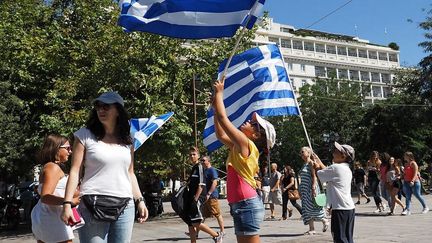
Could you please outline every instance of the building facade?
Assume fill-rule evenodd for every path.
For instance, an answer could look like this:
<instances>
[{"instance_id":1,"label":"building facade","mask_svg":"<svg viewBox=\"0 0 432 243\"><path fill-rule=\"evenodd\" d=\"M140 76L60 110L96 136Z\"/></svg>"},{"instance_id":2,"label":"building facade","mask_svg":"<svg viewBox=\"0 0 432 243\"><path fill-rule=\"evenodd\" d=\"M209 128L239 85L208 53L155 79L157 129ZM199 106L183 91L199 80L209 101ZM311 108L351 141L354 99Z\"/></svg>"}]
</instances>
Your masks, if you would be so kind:
<instances>
[{"instance_id":1,"label":"building facade","mask_svg":"<svg viewBox=\"0 0 432 243\"><path fill-rule=\"evenodd\" d=\"M295 89L298 91L300 87L306 84L313 84L317 78L335 78L339 80L345 80L349 83L356 82L360 84L360 91L363 95L368 103L373 103L379 100L385 99L392 93L393 77L396 69L400 68L399 57L399 51L386 46L369 43L369 41L350 36L303 29L296 29L292 26L276 23L269 17L268 25L264 28L259 28L254 41L257 45L275 43L279 46L284 57L287 69Z\"/></svg>"}]
</instances>

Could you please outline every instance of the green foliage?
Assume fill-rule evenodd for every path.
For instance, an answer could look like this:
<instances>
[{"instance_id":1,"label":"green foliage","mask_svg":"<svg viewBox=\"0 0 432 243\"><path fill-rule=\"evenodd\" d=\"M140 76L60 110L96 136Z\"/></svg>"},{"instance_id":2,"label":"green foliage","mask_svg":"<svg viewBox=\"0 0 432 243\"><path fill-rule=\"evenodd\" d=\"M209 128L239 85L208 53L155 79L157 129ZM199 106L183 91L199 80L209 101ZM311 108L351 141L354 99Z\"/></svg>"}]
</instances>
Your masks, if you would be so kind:
<instances>
[{"instance_id":1,"label":"green foliage","mask_svg":"<svg viewBox=\"0 0 432 243\"><path fill-rule=\"evenodd\" d=\"M115 1L55 0L51 1L35 0L24 0L19 2L3 1L0 4L0 77L2 94L5 98L0 105L8 112L2 112L1 123L10 125L2 127L0 142L3 146L0 155L0 168L6 168L15 175L23 175L29 172L28 168L34 164L33 155L46 134L53 132L69 135L84 125L91 107L92 101L99 93L109 90L117 90L124 98L131 117L146 117L171 111L175 112L174 118L136 153L137 170L144 173L153 172L163 176L179 173L188 166L185 162L187 158L187 147L193 144L193 108L182 104L191 101L192 90L191 83L193 74L200 78L199 87L204 93L198 92L198 102L205 103L220 62L227 57L234 44L235 38L226 39L188 42L146 33L125 33L117 24L119 10ZM244 50L249 44L254 31L248 31L239 51ZM206 110L199 107L198 114L199 121L204 119ZM14 161L20 161L28 167L19 167ZM202 131L205 124L201 122L198 130Z\"/></svg>"}]
</instances>

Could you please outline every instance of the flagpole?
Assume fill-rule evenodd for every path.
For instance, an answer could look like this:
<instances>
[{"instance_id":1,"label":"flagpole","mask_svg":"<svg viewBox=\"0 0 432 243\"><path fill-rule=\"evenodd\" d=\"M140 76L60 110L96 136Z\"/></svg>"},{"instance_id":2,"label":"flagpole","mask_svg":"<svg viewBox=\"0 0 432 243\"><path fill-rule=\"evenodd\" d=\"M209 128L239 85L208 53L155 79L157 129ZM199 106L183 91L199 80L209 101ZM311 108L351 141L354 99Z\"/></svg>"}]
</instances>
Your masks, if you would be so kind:
<instances>
[{"instance_id":1,"label":"flagpole","mask_svg":"<svg viewBox=\"0 0 432 243\"><path fill-rule=\"evenodd\" d=\"M303 128L305 135L306 136L309 147L313 150L308 133L305 125L302 113L299 106L295 90L293 85L290 79L289 78L288 70L287 70L284 58L281 50L279 49L284 67L284 68L288 75L288 81L292 90L294 98L295 104L297 106L299 114Z\"/></svg>"},{"instance_id":2,"label":"flagpole","mask_svg":"<svg viewBox=\"0 0 432 243\"><path fill-rule=\"evenodd\" d=\"M246 31L247 27L246 27L249 23L252 15L251 14L256 7L258 3L258 0L256 0L256 1L253 8L250 11L247 18L245 25L244 25L242 30L237 38L235 45L231 53L225 66L224 70L222 74L221 79L225 78L228 68L232 60L232 59L236 52L240 42L243 36Z\"/></svg>"}]
</instances>

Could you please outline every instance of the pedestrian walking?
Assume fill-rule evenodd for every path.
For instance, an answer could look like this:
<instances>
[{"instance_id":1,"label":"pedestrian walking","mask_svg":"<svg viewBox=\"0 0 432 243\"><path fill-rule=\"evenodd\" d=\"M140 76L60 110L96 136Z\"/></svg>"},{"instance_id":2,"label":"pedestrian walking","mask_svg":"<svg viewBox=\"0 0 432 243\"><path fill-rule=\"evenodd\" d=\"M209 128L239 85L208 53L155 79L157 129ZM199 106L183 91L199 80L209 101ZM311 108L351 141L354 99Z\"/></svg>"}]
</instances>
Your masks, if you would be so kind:
<instances>
[{"instance_id":1,"label":"pedestrian walking","mask_svg":"<svg viewBox=\"0 0 432 243\"><path fill-rule=\"evenodd\" d=\"M368 173L367 175L370 192L371 192L377 209L374 212L376 213L384 211L385 209L384 205L382 203L381 195L379 187L379 169L381 164L381 160L379 159L379 155L378 151L373 151L370 156L370 158L367 163L368 169Z\"/></svg>"},{"instance_id":2,"label":"pedestrian walking","mask_svg":"<svg viewBox=\"0 0 432 243\"><path fill-rule=\"evenodd\" d=\"M403 215L411 215L411 201L412 193L419 200L423 207L422 213L424 214L428 212L429 210L428 206L426 205L425 201L420 192L420 181L418 175L418 166L415 160L413 153L408 151L409 152L405 152L403 157L405 161L404 172L405 172L404 176L403 189L406 195L406 207L402 214Z\"/></svg>"},{"instance_id":3,"label":"pedestrian walking","mask_svg":"<svg viewBox=\"0 0 432 243\"><path fill-rule=\"evenodd\" d=\"M317 169L317 175L322 182L327 182L327 207L332 209L331 212L331 230L334 242L339 243L353 243L354 224L355 214L355 206L351 196L351 187L352 175L350 165L355 159L355 152L352 146L345 144L341 145L335 141L332 157L333 155L333 164L327 167L319 159L315 159L313 163L318 164Z\"/></svg>"},{"instance_id":4,"label":"pedestrian walking","mask_svg":"<svg viewBox=\"0 0 432 243\"><path fill-rule=\"evenodd\" d=\"M399 167L394 158L395 157L391 157L390 160L390 168L388 172L387 173L387 178L388 188L390 188L391 202L389 215L393 215L394 213L395 205L397 204L401 206L403 211L405 207L402 202L401 202L397 196L399 192L402 188L401 177L401 171Z\"/></svg>"},{"instance_id":5,"label":"pedestrian walking","mask_svg":"<svg viewBox=\"0 0 432 243\"><path fill-rule=\"evenodd\" d=\"M367 195L365 193L364 188L364 184L367 180L366 172L364 170L360 162L358 160L354 165L354 171L353 175L358 195L358 200L356 203L358 206L360 203L361 196L362 198L363 196L366 200L366 204L370 202L371 201Z\"/></svg>"},{"instance_id":6,"label":"pedestrian walking","mask_svg":"<svg viewBox=\"0 0 432 243\"><path fill-rule=\"evenodd\" d=\"M204 219L211 217L215 217L218 223L220 231L220 234L225 235L223 218L221 212L218 197L219 199L219 195L217 187L219 176L218 178L218 173L215 168L211 166L210 156L203 156L201 160L204 167L205 171L204 171L206 179L206 189L207 191L203 208L203 215Z\"/></svg>"},{"instance_id":7,"label":"pedestrian walking","mask_svg":"<svg viewBox=\"0 0 432 243\"><path fill-rule=\"evenodd\" d=\"M282 192L280 186L280 182L282 175L277 169L277 164L272 162L271 167L270 182L270 186L269 201L271 214L270 216L270 220L275 220L275 205L282 205Z\"/></svg>"},{"instance_id":8,"label":"pedestrian walking","mask_svg":"<svg viewBox=\"0 0 432 243\"><path fill-rule=\"evenodd\" d=\"M105 92L93 101L93 107L85 126L74 133L74 142L72 158L72 164L66 188L65 198L63 204L62 221L67 224L73 219L71 207L73 194L80 181L80 195L82 199L78 210L86 222L84 226L78 229L80 242L130 242L135 216L135 203L138 209L138 220L141 224L147 219L148 213L134 171L134 150L130 133L129 117L124 107L123 98L116 92ZM84 175L81 180L80 173L81 169Z\"/></svg>"},{"instance_id":9,"label":"pedestrian walking","mask_svg":"<svg viewBox=\"0 0 432 243\"><path fill-rule=\"evenodd\" d=\"M189 175L188 184L188 189L185 193L184 198L184 212L181 216L182 220L188 225L188 231L190 231L185 233L190 237L191 243L195 243L197 240L198 232L203 231L213 237L214 242L222 242L223 234L216 232L209 227L203 223L204 218L202 213L201 208L203 204L206 199L206 178L204 173L204 169L203 165L199 162L199 153L198 148L194 147L190 147L189 152L189 160L192 165Z\"/></svg>"},{"instance_id":10,"label":"pedestrian walking","mask_svg":"<svg viewBox=\"0 0 432 243\"><path fill-rule=\"evenodd\" d=\"M304 162L304 164L299 174L300 178L299 191L301 196L302 208L302 217L304 225L309 225L309 230L305 232L305 235L312 235L316 234L314 225L314 221L321 221L323 225L323 232L327 231L329 224L323 207L319 206L315 204L314 197L320 193L320 188L319 188L314 166L314 162L315 158L312 151L309 147L303 147L300 151L300 155Z\"/></svg>"},{"instance_id":11,"label":"pedestrian walking","mask_svg":"<svg viewBox=\"0 0 432 243\"><path fill-rule=\"evenodd\" d=\"M38 154L38 162L43 165L42 171L39 178L39 183L38 191L41 197L31 212L32 231L38 243L45 242L67 242L71 243L74 238L72 227L67 225L62 222L60 217L62 210L66 184L68 177L65 173L65 165L71 152L71 147L67 138L56 134L50 134L45 139L42 147ZM74 207L80 203L79 195L75 194L71 201Z\"/></svg>"},{"instance_id":12,"label":"pedestrian walking","mask_svg":"<svg viewBox=\"0 0 432 243\"><path fill-rule=\"evenodd\" d=\"M281 180L282 192L282 219L285 220L287 219L287 210L288 212L288 217L292 217L293 210L286 205L288 205L288 201L290 201L293 206L297 209L301 216L302 210L300 205L295 201L299 198L290 198L289 193L290 192L294 192L295 190L295 193L291 193L293 196L294 194L299 196L298 189L296 182L295 174L293 169L287 164L286 163L283 173L284 171L283 176Z\"/></svg>"},{"instance_id":13,"label":"pedestrian walking","mask_svg":"<svg viewBox=\"0 0 432 243\"><path fill-rule=\"evenodd\" d=\"M227 198L230 205L230 212L233 217L235 232L237 238L237 242L244 243L254 243L260 242L259 229L264 217L264 209L262 201L257 192L257 184L254 176L258 173L259 169L258 163L259 157L259 151L266 148L270 148L274 145L276 133L273 126L267 121L263 119L257 114L253 113L251 120L244 123L239 129L234 126L227 116L223 101L224 81L223 79L214 83L214 93L213 102L215 131L218 139L229 148L229 155L226 163L227 169Z\"/></svg>"}]
</instances>

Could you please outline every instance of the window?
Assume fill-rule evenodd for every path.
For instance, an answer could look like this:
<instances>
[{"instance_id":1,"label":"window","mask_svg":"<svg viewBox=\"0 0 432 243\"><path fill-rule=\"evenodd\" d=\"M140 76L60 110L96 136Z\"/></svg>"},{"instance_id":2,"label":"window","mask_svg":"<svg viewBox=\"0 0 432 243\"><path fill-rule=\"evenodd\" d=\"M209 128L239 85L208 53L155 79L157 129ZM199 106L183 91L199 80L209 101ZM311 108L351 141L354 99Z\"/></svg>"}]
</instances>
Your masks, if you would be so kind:
<instances>
[{"instance_id":1,"label":"window","mask_svg":"<svg viewBox=\"0 0 432 243\"><path fill-rule=\"evenodd\" d=\"M306 65L302 64L300 66L302 72L305 72L306 70L305 66Z\"/></svg>"},{"instance_id":2,"label":"window","mask_svg":"<svg viewBox=\"0 0 432 243\"><path fill-rule=\"evenodd\" d=\"M344 69L338 69L338 78L341 79L348 79L348 70Z\"/></svg>"},{"instance_id":3,"label":"window","mask_svg":"<svg viewBox=\"0 0 432 243\"><path fill-rule=\"evenodd\" d=\"M310 51L314 51L314 44L310 42L304 42L304 46L305 50Z\"/></svg>"},{"instance_id":4,"label":"window","mask_svg":"<svg viewBox=\"0 0 432 243\"><path fill-rule=\"evenodd\" d=\"M385 53L379 52L379 60L387 61L388 60L387 57L387 53Z\"/></svg>"},{"instance_id":5,"label":"window","mask_svg":"<svg viewBox=\"0 0 432 243\"><path fill-rule=\"evenodd\" d=\"M393 62L398 62L398 59L397 54L389 54L389 60Z\"/></svg>"},{"instance_id":6,"label":"window","mask_svg":"<svg viewBox=\"0 0 432 243\"><path fill-rule=\"evenodd\" d=\"M281 39L281 47L286 48L291 48L291 40L289 39Z\"/></svg>"},{"instance_id":7,"label":"window","mask_svg":"<svg viewBox=\"0 0 432 243\"><path fill-rule=\"evenodd\" d=\"M306 85L307 83L307 81L305 80L300 81L302 82L302 86Z\"/></svg>"},{"instance_id":8,"label":"window","mask_svg":"<svg viewBox=\"0 0 432 243\"><path fill-rule=\"evenodd\" d=\"M282 27L280 27L280 32L289 33L290 32L290 28Z\"/></svg>"},{"instance_id":9,"label":"window","mask_svg":"<svg viewBox=\"0 0 432 243\"><path fill-rule=\"evenodd\" d=\"M376 97L381 98L382 96L382 91L381 86L372 86L372 91L373 97Z\"/></svg>"},{"instance_id":10,"label":"window","mask_svg":"<svg viewBox=\"0 0 432 243\"><path fill-rule=\"evenodd\" d=\"M357 57L357 50L353 48L348 48L348 55L352 57Z\"/></svg>"},{"instance_id":11,"label":"window","mask_svg":"<svg viewBox=\"0 0 432 243\"><path fill-rule=\"evenodd\" d=\"M381 82L380 75L381 74L377 73L372 72L371 74L372 82Z\"/></svg>"},{"instance_id":12,"label":"window","mask_svg":"<svg viewBox=\"0 0 432 243\"><path fill-rule=\"evenodd\" d=\"M334 54L336 54L336 47L331 45L327 45L326 47L327 53Z\"/></svg>"},{"instance_id":13,"label":"window","mask_svg":"<svg viewBox=\"0 0 432 243\"><path fill-rule=\"evenodd\" d=\"M383 73L381 74L382 80L382 82L386 83L390 83L391 81L391 79L390 74L387 74Z\"/></svg>"},{"instance_id":14,"label":"window","mask_svg":"<svg viewBox=\"0 0 432 243\"><path fill-rule=\"evenodd\" d=\"M369 59L377 59L377 53L378 52L374 51L369 50L368 53Z\"/></svg>"},{"instance_id":15,"label":"window","mask_svg":"<svg viewBox=\"0 0 432 243\"><path fill-rule=\"evenodd\" d=\"M280 38L270 37L268 38L269 42L273 42L277 45L280 46L279 39Z\"/></svg>"},{"instance_id":16,"label":"window","mask_svg":"<svg viewBox=\"0 0 432 243\"><path fill-rule=\"evenodd\" d=\"M293 64L291 63L287 63L287 66L288 70L292 71L293 69Z\"/></svg>"},{"instance_id":17,"label":"window","mask_svg":"<svg viewBox=\"0 0 432 243\"><path fill-rule=\"evenodd\" d=\"M325 45L323 44L315 44L316 53L317 52L325 53Z\"/></svg>"},{"instance_id":18,"label":"window","mask_svg":"<svg viewBox=\"0 0 432 243\"><path fill-rule=\"evenodd\" d=\"M392 91L390 87L383 87L383 92L384 98L388 98L392 93Z\"/></svg>"},{"instance_id":19,"label":"window","mask_svg":"<svg viewBox=\"0 0 432 243\"><path fill-rule=\"evenodd\" d=\"M370 79L369 72L361 71L360 73L361 79L362 81L366 81L370 82Z\"/></svg>"},{"instance_id":20,"label":"window","mask_svg":"<svg viewBox=\"0 0 432 243\"><path fill-rule=\"evenodd\" d=\"M361 87L361 91L362 95L367 97L371 96L370 91L371 93L371 89L370 85L362 85Z\"/></svg>"},{"instance_id":21,"label":"window","mask_svg":"<svg viewBox=\"0 0 432 243\"><path fill-rule=\"evenodd\" d=\"M359 49L358 52L359 57L363 58L367 58L367 51L365 50Z\"/></svg>"},{"instance_id":22,"label":"window","mask_svg":"<svg viewBox=\"0 0 432 243\"><path fill-rule=\"evenodd\" d=\"M347 55L347 51L346 47L344 47L338 46L337 49L338 55L345 55L346 56Z\"/></svg>"},{"instance_id":23,"label":"window","mask_svg":"<svg viewBox=\"0 0 432 243\"><path fill-rule=\"evenodd\" d=\"M326 72L325 67L317 66L315 68L315 76L318 77L326 77Z\"/></svg>"},{"instance_id":24,"label":"window","mask_svg":"<svg viewBox=\"0 0 432 243\"><path fill-rule=\"evenodd\" d=\"M299 50L303 50L303 46L302 41L293 41L293 48Z\"/></svg>"},{"instance_id":25,"label":"window","mask_svg":"<svg viewBox=\"0 0 432 243\"><path fill-rule=\"evenodd\" d=\"M352 80L359 80L359 72L356 70L349 70L350 78Z\"/></svg>"},{"instance_id":26,"label":"window","mask_svg":"<svg viewBox=\"0 0 432 243\"><path fill-rule=\"evenodd\" d=\"M330 78L334 78L338 77L336 75L336 69L334 68L327 67L327 76Z\"/></svg>"}]
</instances>

